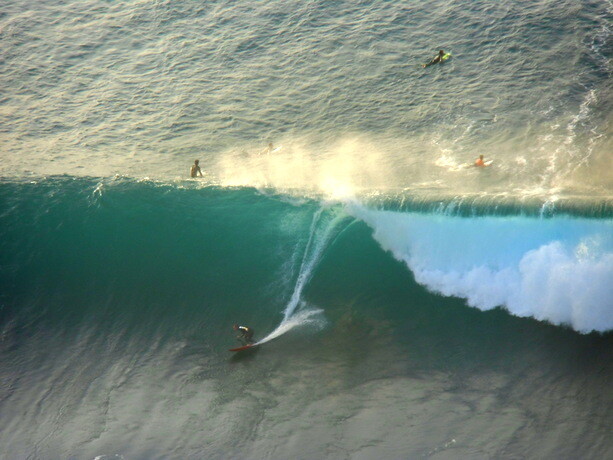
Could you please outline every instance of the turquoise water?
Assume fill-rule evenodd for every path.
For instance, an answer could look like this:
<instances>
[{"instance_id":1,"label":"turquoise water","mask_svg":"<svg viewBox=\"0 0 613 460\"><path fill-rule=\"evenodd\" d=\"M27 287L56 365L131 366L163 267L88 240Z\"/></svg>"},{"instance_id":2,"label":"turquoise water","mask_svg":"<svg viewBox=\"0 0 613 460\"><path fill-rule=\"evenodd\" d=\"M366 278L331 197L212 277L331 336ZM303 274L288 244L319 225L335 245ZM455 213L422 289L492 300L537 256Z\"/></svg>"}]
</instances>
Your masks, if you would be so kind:
<instances>
[{"instance_id":1,"label":"turquoise water","mask_svg":"<svg viewBox=\"0 0 613 460\"><path fill-rule=\"evenodd\" d=\"M610 438L613 365L613 225L611 133L611 2L578 2L296 2L92 1L72 3L14 1L0 9L0 360L0 458L150 459L154 458L367 459L607 458L613 454ZM232 354L235 321L252 326L261 346L243 354ZM442 47L454 56L444 64L421 68ZM205 178L188 179L189 167L199 157ZM485 170L469 166L480 153L495 161Z\"/></svg>"}]
</instances>

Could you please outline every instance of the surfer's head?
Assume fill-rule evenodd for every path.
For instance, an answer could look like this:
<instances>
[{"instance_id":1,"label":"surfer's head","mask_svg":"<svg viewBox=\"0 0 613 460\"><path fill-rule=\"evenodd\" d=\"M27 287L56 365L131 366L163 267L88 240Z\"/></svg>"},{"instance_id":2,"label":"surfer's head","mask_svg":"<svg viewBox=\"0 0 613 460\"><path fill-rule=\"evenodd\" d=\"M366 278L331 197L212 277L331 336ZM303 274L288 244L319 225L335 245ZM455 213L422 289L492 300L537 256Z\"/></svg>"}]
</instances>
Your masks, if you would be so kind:
<instances>
[{"instance_id":1,"label":"surfer's head","mask_svg":"<svg viewBox=\"0 0 613 460\"><path fill-rule=\"evenodd\" d=\"M439 50L439 55L442 55L440 56L444 55L444 50L440 49L442 50Z\"/></svg>"},{"instance_id":2,"label":"surfer's head","mask_svg":"<svg viewBox=\"0 0 613 460\"><path fill-rule=\"evenodd\" d=\"M195 165L198 165L199 164L199 160L195 160Z\"/></svg>"},{"instance_id":3,"label":"surfer's head","mask_svg":"<svg viewBox=\"0 0 613 460\"><path fill-rule=\"evenodd\" d=\"M234 330L238 330L239 326L238 324L234 324L233 327Z\"/></svg>"}]
</instances>

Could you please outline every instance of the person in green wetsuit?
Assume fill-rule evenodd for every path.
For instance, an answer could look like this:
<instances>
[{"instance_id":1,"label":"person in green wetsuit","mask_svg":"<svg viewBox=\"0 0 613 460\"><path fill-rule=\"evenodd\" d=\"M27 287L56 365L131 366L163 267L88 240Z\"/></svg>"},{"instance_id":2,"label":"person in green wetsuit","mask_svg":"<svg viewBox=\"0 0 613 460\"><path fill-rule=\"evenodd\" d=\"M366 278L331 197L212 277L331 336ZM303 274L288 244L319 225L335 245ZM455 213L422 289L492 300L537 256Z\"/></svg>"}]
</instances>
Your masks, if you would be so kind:
<instances>
[{"instance_id":1,"label":"person in green wetsuit","mask_svg":"<svg viewBox=\"0 0 613 460\"><path fill-rule=\"evenodd\" d=\"M433 58L429 63L423 65L424 68L432 65L438 63L442 62L442 59L445 54L444 50L440 49L438 55Z\"/></svg>"}]
</instances>

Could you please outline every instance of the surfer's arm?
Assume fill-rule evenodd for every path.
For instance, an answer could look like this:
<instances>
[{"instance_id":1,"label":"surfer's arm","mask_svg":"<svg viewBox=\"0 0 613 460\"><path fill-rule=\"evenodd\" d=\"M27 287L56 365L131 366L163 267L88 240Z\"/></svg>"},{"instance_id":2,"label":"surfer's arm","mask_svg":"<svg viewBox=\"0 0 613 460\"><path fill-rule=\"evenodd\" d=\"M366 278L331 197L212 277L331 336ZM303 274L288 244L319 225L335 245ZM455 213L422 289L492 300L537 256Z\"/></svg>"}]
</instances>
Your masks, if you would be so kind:
<instances>
[{"instance_id":1,"label":"surfer's arm","mask_svg":"<svg viewBox=\"0 0 613 460\"><path fill-rule=\"evenodd\" d=\"M426 64L422 65L425 67L427 67L437 63L440 62L440 56L436 56L436 57L431 60L431 61Z\"/></svg>"}]
</instances>

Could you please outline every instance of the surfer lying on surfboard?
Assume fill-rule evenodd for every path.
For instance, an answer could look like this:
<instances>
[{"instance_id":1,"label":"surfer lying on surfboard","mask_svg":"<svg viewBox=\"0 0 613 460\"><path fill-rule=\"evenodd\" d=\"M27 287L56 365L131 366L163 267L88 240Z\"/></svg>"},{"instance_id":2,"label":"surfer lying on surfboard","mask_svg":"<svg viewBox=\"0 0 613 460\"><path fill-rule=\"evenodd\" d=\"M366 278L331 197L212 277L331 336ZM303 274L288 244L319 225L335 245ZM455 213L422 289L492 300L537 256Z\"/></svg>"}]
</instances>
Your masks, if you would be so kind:
<instances>
[{"instance_id":1,"label":"surfer lying on surfboard","mask_svg":"<svg viewBox=\"0 0 613 460\"><path fill-rule=\"evenodd\" d=\"M238 324L234 324L232 328L236 331L239 331L239 335L237 335L237 339L242 342L246 344L252 344L253 342L253 338L254 332L252 328L245 326L239 326Z\"/></svg>"},{"instance_id":2,"label":"surfer lying on surfboard","mask_svg":"<svg viewBox=\"0 0 613 460\"><path fill-rule=\"evenodd\" d=\"M439 50L439 51L438 55L434 57L431 61L426 64L422 64L424 68L432 65L438 63L442 62L452 56L448 53L446 54L443 49Z\"/></svg>"}]
</instances>

